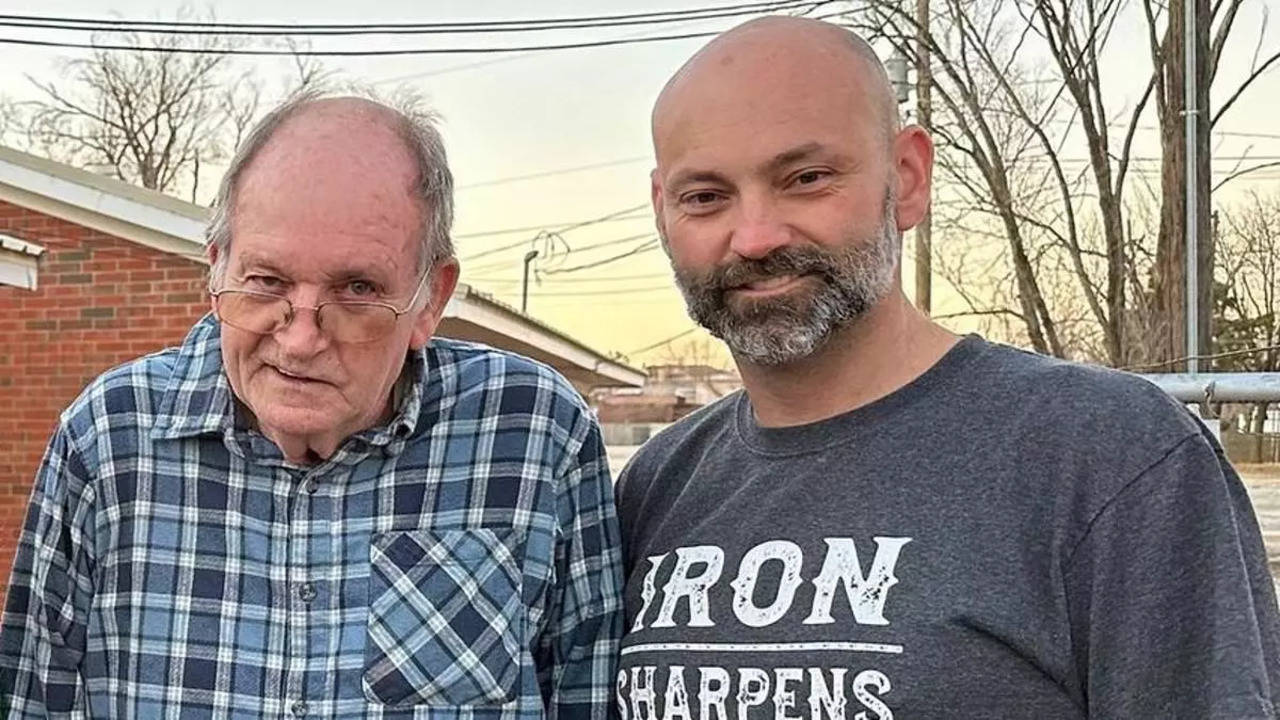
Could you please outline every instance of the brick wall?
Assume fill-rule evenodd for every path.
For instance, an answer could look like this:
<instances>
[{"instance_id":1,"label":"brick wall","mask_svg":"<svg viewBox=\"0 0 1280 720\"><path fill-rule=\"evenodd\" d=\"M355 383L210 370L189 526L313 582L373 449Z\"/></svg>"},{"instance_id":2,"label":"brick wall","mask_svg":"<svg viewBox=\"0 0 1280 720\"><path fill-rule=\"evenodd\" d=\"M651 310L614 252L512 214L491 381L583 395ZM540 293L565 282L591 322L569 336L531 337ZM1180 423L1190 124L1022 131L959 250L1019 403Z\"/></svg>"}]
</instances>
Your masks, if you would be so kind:
<instances>
[{"instance_id":1,"label":"brick wall","mask_svg":"<svg viewBox=\"0 0 1280 720\"><path fill-rule=\"evenodd\" d=\"M206 267L198 262L162 252L0 201L0 232L46 247L39 261L38 289L33 291L0 285L0 596L7 585L18 531L24 516L34 474L59 414L96 375L118 364L155 350L180 343L189 328L209 307L204 292Z\"/></svg>"}]
</instances>

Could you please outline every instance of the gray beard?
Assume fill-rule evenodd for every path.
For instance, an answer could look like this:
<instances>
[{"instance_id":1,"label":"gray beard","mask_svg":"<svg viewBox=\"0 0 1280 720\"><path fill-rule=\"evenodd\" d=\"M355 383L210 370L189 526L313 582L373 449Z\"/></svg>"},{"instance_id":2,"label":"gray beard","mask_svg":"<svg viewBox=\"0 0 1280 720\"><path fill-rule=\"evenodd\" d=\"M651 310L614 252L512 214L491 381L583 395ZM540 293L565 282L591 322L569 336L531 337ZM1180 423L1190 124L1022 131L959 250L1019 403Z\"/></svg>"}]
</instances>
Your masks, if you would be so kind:
<instances>
[{"instance_id":1,"label":"gray beard","mask_svg":"<svg viewBox=\"0 0 1280 720\"><path fill-rule=\"evenodd\" d=\"M812 246L785 246L758 260L743 260L702 273L675 270L677 284L682 292L691 318L726 343L737 359L764 366L785 365L810 356L820 350L835 333L853 323L888 295L899 263L901 236L896 229L896 202L890 193L885 196L882 223L866 242L851 242L834 252ZM730 302L727 289L749 282L788 274L808 275L805 285L785 297Z\"/></svg>"}]
</instances>

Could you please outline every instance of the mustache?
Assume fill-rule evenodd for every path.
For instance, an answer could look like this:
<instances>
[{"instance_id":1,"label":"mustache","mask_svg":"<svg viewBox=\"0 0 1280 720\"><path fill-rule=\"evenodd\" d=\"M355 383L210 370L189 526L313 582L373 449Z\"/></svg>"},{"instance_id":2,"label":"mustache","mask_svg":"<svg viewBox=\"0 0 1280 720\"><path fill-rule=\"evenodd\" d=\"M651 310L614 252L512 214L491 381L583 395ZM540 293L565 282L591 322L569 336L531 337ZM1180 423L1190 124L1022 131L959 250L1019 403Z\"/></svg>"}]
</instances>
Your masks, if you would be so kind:
<instances>
[{"instance_id":1,"label":"mustache","mask_svg":"<svg viewBox=\"0 0 1280 720\"><path fill-rule=\"evenodd\" d=\"M762 258L741 260L715 268L703 278L700 284L720 290L730 290L752 283L784 275L796 275L817 274L829 277L835 273L839 263L831 254L817 248L792 246L778 248Z\"/></svg>"}]
</instances>

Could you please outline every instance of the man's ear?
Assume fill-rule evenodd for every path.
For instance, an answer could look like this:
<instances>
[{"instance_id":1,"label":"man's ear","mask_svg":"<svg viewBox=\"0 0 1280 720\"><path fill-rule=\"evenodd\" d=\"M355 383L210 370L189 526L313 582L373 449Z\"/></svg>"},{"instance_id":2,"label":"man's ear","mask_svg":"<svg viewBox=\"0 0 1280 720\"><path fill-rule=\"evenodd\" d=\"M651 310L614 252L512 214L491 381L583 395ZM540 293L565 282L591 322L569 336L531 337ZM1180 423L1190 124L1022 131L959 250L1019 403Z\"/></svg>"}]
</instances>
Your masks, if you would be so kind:
<instances>
[{"instance_id":1,"label":"man's ear","mask_svg":"<svg viewBox=\"0 0 1280 720\"><path fill-rule=\"evenodd\" d=\"M210 274L209 281L209 286L210 290L214 290L214 281L218 279L213 277L214 270L218 267L219 249L215 243L211 242L207 244L206 251L209 261L209 270ZM209 299L210 305L210 309L216 313L216 303L214 298L211 294Z\"/></svg>"},{"instance_id":2,"label":"man's ear","mask_svg":"<svg viewBox=\"0 0 1280 720\"><path fill-rule=\"evenodd\" d=\"M670 251L666 239L664 220L664 199L659 170L656 168L651 171L650 177L651 181L651 201L655 218L655 225L664 251L670 257Z\"/></svg>"},{"instance_id":3,"label":"man's ear","mask_svg":"<svg viewBox=\"0 0 1280 720\"><path fill-rule=\"evenodd\" d=\"M894 141L894 179L897 184L896 204L898 230L905 231L920 223L929 209L931 198L931 180L934 156L932 140L926 131L917 126L908 126L899 132Z\"/></svg>"},{"instance_id":4,"label":"man's ear","mask_svg":"<svg viewBox=\"0 0 1280 720\"><path fill-rule=\"evenodd\" d=\"M451 258L438 263L431 271L427 304L414 316L414 324L410 342L410 349L416 351L425 346L432 336L442 319L445 308L456 287L460 270L457 260Z\"/></svg>"}]
</instances>

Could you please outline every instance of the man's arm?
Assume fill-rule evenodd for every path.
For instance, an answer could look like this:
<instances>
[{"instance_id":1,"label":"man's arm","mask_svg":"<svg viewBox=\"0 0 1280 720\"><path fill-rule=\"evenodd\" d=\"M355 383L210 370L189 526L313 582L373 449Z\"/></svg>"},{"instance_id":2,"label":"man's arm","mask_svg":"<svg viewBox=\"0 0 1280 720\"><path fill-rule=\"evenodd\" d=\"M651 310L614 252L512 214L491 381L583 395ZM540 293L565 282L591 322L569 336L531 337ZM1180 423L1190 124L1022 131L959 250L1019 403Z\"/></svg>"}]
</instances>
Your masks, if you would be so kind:
<instances>
[{"instance_id":1,"label":"man's arm","mask_svg":"<svg viewBox=\"0 0 1280 720\"><path fill-rule=\"evenodd\" d=\"M14 562L0 634L0 716L7 718L73 717L84 711L84 690L80 668L85 652L87 617L92 595L94 491L85 468L70 441L65 426L60 426L53 436L37 474Z\"/></svg>"},{"instance_id":2,"label":"man's arm","mask_svg":"<svg viewBox=\"0 0 1280 720\"><path fill-rule=\"evenodd\" d=\"M550 720L603 720L612 706L613 684L622 625L621 612L622 585L620 540L606 455L598 427L584 415L581 421L590 425L584 443L561 480L557 511L561 531L556 543L555 582L547 612L546 628L540 641L538 675Z\"/></svg>"},{"instance_id":3,"label":"man's arm","mask_svg":"<svg viewBox=\"0 0 1280 720\"><path fill-rule=\"evenodd\" d=\"M1125 487L1095 518L1066 565L1064 576L1078 679L1090 717L1105 718L1131 717L1260 720L1275 718L1280 695L1280 616L1257 521L1239 478L1207 435L1188 437Z\"/></svg>"}]
</instances>

